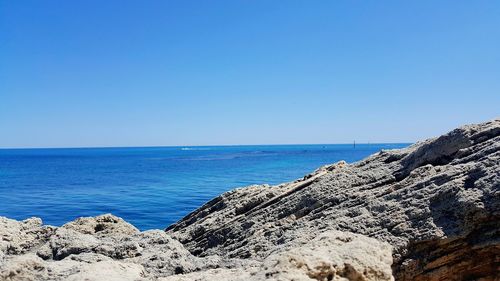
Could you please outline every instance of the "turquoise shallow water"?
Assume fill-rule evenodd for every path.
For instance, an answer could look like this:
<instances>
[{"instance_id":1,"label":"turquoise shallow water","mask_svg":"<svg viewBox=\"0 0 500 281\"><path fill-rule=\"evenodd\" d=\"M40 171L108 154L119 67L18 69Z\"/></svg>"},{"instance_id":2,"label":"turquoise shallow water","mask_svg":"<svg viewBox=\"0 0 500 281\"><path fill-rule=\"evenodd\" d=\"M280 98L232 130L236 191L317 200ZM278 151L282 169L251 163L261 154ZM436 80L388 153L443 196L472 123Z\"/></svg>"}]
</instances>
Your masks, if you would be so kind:
<instances>
[{"instance_id":1,"label":"turquoise shallow water","mask_svg":"<svg viewBox=\"0 0 500 281\"><path fill-rule=\"evenodd\" d=\"M165 227L181 218L215 196L233 188L262 183L275 184L296 179L323 165L343 160L350 162L357 161L382 149L388 149L405 147L409 144L362 144L355 147L351 145L294 145L183 147L111 148L39 149L0 149L0 215L21 220L33 216L41 217L46 224L59 225L81 216L91 216L110 212L127 220L142 230Z\"/></svg>"}]
</instances>

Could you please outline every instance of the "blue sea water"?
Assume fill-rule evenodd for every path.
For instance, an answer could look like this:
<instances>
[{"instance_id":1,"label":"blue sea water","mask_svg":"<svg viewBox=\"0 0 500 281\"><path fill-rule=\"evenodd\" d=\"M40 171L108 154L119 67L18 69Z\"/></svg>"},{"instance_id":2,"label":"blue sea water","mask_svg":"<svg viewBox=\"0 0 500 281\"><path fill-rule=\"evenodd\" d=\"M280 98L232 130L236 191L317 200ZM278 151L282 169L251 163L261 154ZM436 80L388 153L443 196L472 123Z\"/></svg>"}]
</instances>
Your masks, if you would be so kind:
<instances>
[{"instance_id":1,"label":"blue sea water","mask_svg":"<svg viewBox=\"0 0 500 281\"><path fill-rule=\"evenodd\" d=\"M240 146L174 147L36 149L0 149L0 215L16 219L23 219L33 216L41 217L46 224L61 225L80 216L91 216L110 212L127 220L142 230L167 227L215 196L230 189L255 184L276 184L297 179L323 165L343 160L354 162L383 149L401 148L409 144L374 144L346 145L296 145Z\"/></svg>"}]
</instances>

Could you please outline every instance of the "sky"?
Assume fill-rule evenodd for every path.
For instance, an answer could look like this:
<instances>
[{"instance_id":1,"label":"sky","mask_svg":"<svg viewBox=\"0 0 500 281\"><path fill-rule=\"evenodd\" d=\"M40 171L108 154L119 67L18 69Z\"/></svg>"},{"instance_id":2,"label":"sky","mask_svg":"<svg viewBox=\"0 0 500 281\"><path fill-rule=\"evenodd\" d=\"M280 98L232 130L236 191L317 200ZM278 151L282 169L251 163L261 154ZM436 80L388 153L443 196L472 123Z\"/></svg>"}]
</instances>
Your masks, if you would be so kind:
<instances>
[{"instance_id":1,"label":"sky","mask_svg":"<svg viewBox=\"0 0 500 281\"><path fill-rule=\"evenodd\" d=\"M99 0L71 1L0 1L0 147L79 147L269 144L394 142L411 142L441 134L460 125L500 118L500 1L281 1L271 0L185 1L103 1Z\"/></svg>"}]
</instances>

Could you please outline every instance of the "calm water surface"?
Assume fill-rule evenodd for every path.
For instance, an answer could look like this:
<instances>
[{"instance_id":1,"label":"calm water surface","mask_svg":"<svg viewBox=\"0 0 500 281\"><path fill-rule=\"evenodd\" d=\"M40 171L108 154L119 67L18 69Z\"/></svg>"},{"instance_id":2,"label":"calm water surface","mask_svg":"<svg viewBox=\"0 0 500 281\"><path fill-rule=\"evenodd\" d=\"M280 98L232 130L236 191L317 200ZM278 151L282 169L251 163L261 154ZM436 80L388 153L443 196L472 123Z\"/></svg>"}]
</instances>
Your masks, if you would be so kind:
<instances>
[{"instance_id":1,"label":"calm water surface","mask_svg":"<svg viewBox=\"0 0 500 281\"><path fill-rule=\"evenodd\" d=\"M141 229L164 228L181 218L218 194L236 187L265 183L274 184L294 180L323 165L343 160L350 162L357 161L380 150L405 147L409 144L372 144L360 145L314 145L244 146L196 147L105 148L43 149L0 149L0 215L18 219L24 219L33 216L41 217L46 224L59 225L81 216L91 216L110 212L123 218Z\"/></svg>"}]
</instances>

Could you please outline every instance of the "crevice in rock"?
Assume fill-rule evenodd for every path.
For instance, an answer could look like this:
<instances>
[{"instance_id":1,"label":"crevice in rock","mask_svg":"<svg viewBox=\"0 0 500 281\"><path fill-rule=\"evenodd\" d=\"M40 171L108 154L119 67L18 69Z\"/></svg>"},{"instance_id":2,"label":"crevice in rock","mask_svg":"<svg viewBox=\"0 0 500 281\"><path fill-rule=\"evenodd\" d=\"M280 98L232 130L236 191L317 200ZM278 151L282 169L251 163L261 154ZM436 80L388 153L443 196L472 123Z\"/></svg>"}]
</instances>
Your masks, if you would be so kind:
<instances>
[{"instance_id":1,"label":"crevice in rock","mask_svg":"<svg viewBox=\"0 0 500 281\"><path fill-rule=\"evenodd\" d=\"M475 187L475 182L486 175L486 173L482 170L479 168L478 168L471 170L467 175L467 177L464 182L464 188L466 189L470 189Z\"/></svg>"}]
</instances>

